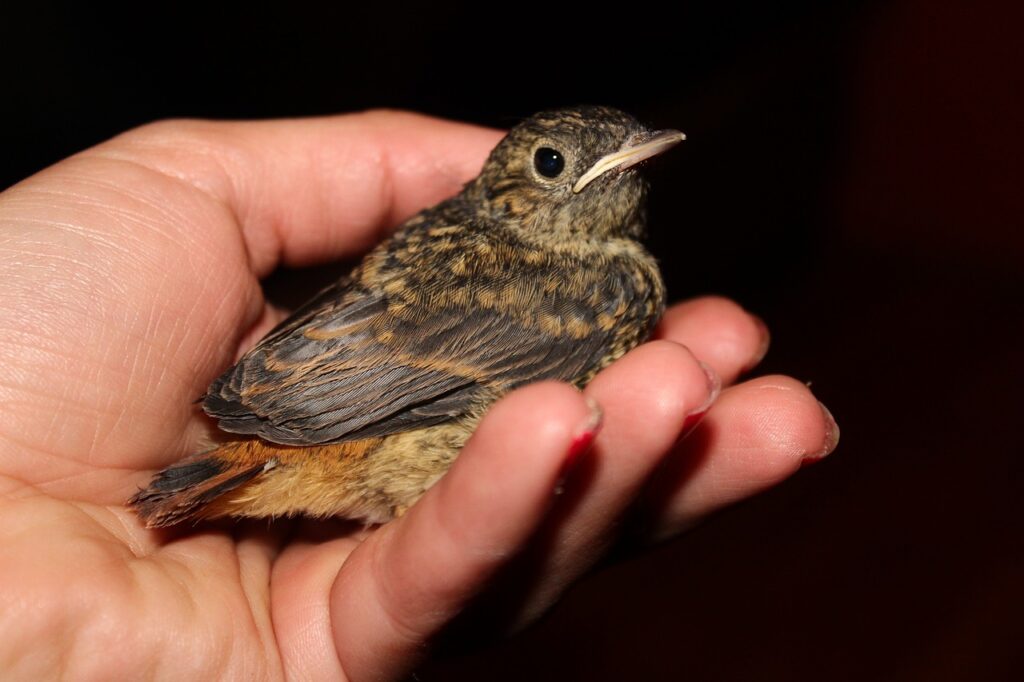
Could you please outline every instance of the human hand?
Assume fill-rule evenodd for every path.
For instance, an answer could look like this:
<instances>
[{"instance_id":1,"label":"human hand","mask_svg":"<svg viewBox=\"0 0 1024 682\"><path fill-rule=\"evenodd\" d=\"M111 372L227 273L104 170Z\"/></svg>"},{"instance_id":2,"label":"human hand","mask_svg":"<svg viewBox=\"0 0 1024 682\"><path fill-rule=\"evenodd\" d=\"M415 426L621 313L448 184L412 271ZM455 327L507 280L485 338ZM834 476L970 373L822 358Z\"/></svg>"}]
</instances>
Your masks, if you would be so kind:
<instances>
[{"instance_id":1,"label":"human hand","mask_svg":"<svg viewBox=\"0 0 1024 682\"><path fill-rule=\"evenodd\" d=\"M151 473L196 450L212 426L191 404L216 375L284 315L264 300L258 280L280 264L301 265L363 252L400 220L450 194L475 175L499 132L406 114L374 113L312 120L246 123L168 122L140 128L57 164L0 195L0 352L5 371L0 386L0 548L0 600L0 664L14 677L41 678L69 669L77 676L392 678L412 668L426 643L476 599L515 595L504 626L514 628L535 618L615 543L625 513L640 516L646 539L668 537L718 508L772 484L835 447L836 427L803 384L781 376L733 383L764 354L768 332L733 303L712 297L674 306L666 315L655 340L639 347L600 374L583 393L603 408L603 426L587 454L565 468L574 440L592 415L584 395L565 385L545 383L518 390L492 408L448 475L403 517L376 529L306 522L219 524L169 533L147 531L123 504ZM718 390L698 359L726 386L697 426L695 421Z\"/></svg>"}]
</instances>

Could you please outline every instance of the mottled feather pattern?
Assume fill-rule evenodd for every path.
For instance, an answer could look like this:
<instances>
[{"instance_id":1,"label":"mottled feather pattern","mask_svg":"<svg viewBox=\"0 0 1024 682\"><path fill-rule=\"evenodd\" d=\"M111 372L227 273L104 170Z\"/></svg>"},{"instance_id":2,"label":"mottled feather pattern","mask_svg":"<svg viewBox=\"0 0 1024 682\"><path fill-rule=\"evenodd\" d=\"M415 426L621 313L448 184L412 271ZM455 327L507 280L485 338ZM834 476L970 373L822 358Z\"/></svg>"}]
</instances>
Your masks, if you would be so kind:
<instances>
[{"instance_id":1,"label":"mottled feather pattern","mask_svg":"<svg viewBox=\"0 0 1024 682\"><path fill-rule=\"evenodd\" d=\"M655 319L662 306L655 279L638 266L636 257L609 257L605 243L560 252L527 243L510 230L475 223L455 233L417 223L382 246L367 259L374 279L357 272L344 292L332 291L333 302L282 335L271 335L212 385L203 407L225 431L255 435L280 444L312 445L394 433L438 418L437 410L415 408L445 398L444 417L456 416L472 407L479 393L500 394L526 383L549 378L581 383L610 361L608 348L629 348L648 332L650 323L637 318ZM436 242L460 241L458 248L441 248L450 255L437 268L416 267L424 251L434 249Z\"/></svg>"},{"instance_id":2,"label":"mottled feather pattern","mask_svg":"<svg viewBox=\"0 0 1024 682\"><path fill-rule=\"evenodd\" d=\"M164 526L184 520L221 516L339 515L381 523L403 512L446 471L490 405L512 389L534 381L556 378L583 387L597 372L648 337L664 307L665 292L656 263L638 241L644 232L646 184L634 169L598 174L580 193L574 185L599 160L651 135L635 118L605 107L582 107L535 115L518 126L493 150L480 175L458 195L416 215L370 253L349 275L328 287L277 327L211 384L201 406L234 440L163 471L130 502L150 526ZM533 158L541 148L556 148L564 165L554 176L539 174Z\"/></svg>"}]
</instances>

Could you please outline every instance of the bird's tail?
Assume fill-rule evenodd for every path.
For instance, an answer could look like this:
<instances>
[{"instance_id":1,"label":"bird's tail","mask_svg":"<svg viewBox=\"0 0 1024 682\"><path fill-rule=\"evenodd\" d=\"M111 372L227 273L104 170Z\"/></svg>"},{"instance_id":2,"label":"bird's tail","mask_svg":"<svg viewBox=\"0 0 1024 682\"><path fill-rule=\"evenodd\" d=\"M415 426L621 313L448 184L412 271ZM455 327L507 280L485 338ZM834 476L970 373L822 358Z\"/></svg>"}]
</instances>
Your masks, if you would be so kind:
<instances>
[{"instance_id":1,"label":"bird's tail","mask_svg":"<svg viewBox=\"0 0 1024 682\"><path fill-rule=\"evenodd\" d=\"M274 466L275 460L255 461L250 457L238 456L250 450L246 441L233 441L163 470L156 475L147 488L141 490L129 500L129 504L138 514L148 528L166 527L190 519L197 520L206 516L205 511L214 500L250 481Z\"/></svg>"}]
</instances>

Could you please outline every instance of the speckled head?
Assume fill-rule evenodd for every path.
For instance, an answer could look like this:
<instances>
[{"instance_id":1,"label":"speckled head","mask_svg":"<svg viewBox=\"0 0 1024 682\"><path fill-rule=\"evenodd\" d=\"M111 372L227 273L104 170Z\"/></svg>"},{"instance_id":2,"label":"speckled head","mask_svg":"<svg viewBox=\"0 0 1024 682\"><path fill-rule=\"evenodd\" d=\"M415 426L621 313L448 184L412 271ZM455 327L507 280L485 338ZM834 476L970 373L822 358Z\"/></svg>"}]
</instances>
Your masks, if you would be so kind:
<instances>
[{"instance_id":1,"label":"speckled head","mask_svg":"<svg viewBox=\"0 0 1024 682\"><path fill-rule=\"evenodd\" d=\"M497 219L511 222L532 233L563 237L586 235L606 238L626 236L638 238L643 230L643 206L647 185L636 170L639 163L670 148L686 137L676 130L650 131L630 115L609 107L583 106L539 113L525 120L510 131L492 152L477 183L488 212Z\"/></svg>"}]
</instances>

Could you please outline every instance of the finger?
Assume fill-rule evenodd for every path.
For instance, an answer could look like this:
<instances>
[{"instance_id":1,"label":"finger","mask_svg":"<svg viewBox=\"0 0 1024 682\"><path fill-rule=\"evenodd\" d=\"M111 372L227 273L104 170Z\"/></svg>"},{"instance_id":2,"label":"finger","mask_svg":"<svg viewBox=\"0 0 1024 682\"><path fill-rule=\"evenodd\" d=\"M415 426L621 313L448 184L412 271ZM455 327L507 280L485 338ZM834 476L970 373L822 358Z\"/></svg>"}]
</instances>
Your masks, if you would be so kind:
<instances>
[{"instance_id":1,"label":"finger","mask_svg":"<svg viewBox=\"0 0 1024 682\"><path fill-rule=\"evenodd\" d=\"M686 346L700 359L712 367L726 385L733 383L737 377L756 366L767 352L770 341L768 330L763 321L747 312L734 302L723 297L709 296L695 299L672 306L667 310L655 332L655 337L672 341Z\"/></svg>"},{"instance_id":2,"label":"finger","mask_svg":"<svg viewBox=\"0 0 1024 682\"><path fill-rule=\"evenodd\" d=\"M564 384L546 383L522 388L497 404L487 415L448 474L402 518L384 528L356 550L340 572L331 592L331 611L338 656L348 676L358 679L391 679L404 672L416 661L428 639L463 609L494 573L522 548L548 512L568 459L592 439L598 423L597 414L578 391Z\"/></svg>"},{"instance_id":3,"label":"finger","mask_svg":"<svg viewBox=\"0 0 1024 682\"><path fill-rule=\"evenodd\" d=\"M128 160L187 182L228 207L242 229L255 273L263 276L279 263L302 264L328 260L361 252L377 241L385 228L392 227L417 211L455 193L478 173L487 154L500 138L499 131L402 112L374 111L360 114L319 118L250 122L166 121L136 129L89 151L87 155Z\"/></svg>"},{"instance_id":4,"label":"finger","mask_svg":"<svg viewBox=\"0 0 1024 682\"><path fill-rule=\"evenodd\" d=\"M601 373L588 386L585 395L601 404L606 412L604 427L595 444L593 476L586 497L574 512L578 521L597 527L614 519L632 500L635 493L661 458L679 438L685 428L704 413L715 399L719 390L717 378L704 367L687 348L665 341L655 341L635 349Z\"/></svg>"},{"instance_id":5,"label":"finger","mask_svg":"<svg viewBox=\"0 0 1024 682\"><path fill-rule=\"evenodd\" d=\"M839 429L828 410L818 402L806 386L788 377L768 375L725 390L694 432L678 446L653 478L645 496L651 535L656 538L670 535L690 526L709 513L779 483L807 463L819 460L834 451L839 439Z\"/></svg>"},{"instance_id":6,"label":"finger","mask_svg":"<svg viewBox=\"0 0 1024 682\"><path fill-rule=\"evenodd\" d=\"M516 613L505 616L514 629L533 621L556 601L568 585L596 563L616 537L616 529L621 517L660 460L684 432L706 409L717 393L717 382L685 347L666 341L655 341L638 347L604 370L587 387L584 394L603 406L606 419L592 449L568 477L563 494L539 534L544 539L536 545L544 555L536 564L541 567L541 575L526 577L533 583L528 597Z\"/></svg>"},{"instance_id":7,"label":"finger","mask_svg":"<svg viewBox=\"0 0 1024 682\"><path fill-rule=\"evenodd\" d=\"M340 568L357 544L349 536L320 542L312 542L302 539L291 541L274 564L270 592L273 627L280 653L285 679L306 680L345 680L337 654L331 624L330 599L331 589Z\"/></svg>"}]
</instances>

